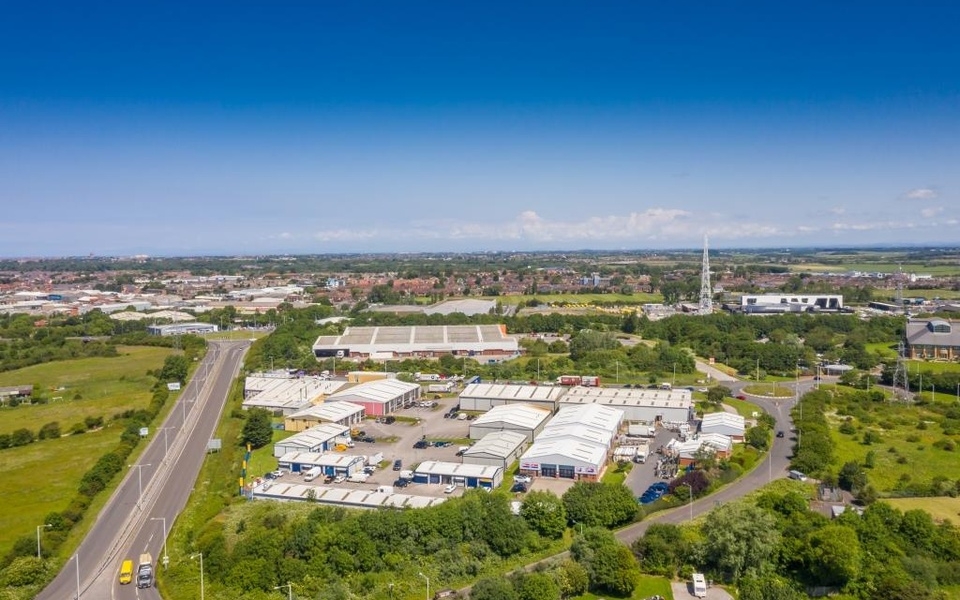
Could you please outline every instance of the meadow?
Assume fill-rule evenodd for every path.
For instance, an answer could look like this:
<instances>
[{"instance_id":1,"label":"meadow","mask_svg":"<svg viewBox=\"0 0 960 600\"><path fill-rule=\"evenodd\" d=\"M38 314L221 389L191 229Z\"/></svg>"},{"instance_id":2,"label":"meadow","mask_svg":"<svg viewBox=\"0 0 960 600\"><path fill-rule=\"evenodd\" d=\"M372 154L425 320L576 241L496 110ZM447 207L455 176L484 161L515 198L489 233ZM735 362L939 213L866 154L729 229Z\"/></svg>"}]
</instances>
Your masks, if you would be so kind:
<instances>
[{"instance_id":1,"label":"meadow","mask_svg":"<svg viewBox=\"0 0 960 600\"><path fill-rule=\"evenodd\" d=\"M63 394L63 400L42 404L0 408L0 434L25 427L35 431L46 422L57 421L65 432L72 424L91 416L104 416L105 427L87 433L39 441L20 447L0 450L0 472L4 473L0 486L0 504L6 508L0 515L0 555L6 554L18 538L35 532L35 528L51 512L65 510L75 496L81 477L101 455L115 447L119 441L123 426L110 423L110 417L121 410L144 408L150 403L153 380L145 374L148 370L160 368L171 350L163 348L128 347L119 349L122 356L107 358L92 358L43 364L0 374L0 385L13 385L28 382L41 386L46 395ZM93 517L88 516L83 523L88 525ZM100 494L99 501L108 495ZM72 400L79 393L80 399Z\"/></svg>"},{"instance_id":2,"label":"meadow","mask_svg":"<svg viewBox=\"0 0 960 600\"><path fill-rule=\"evenodd\" d=\"M544 304L550 304L565 303L571 306L567 308L598 308L592 303L599 303L606 306L625 305L630 305L634 306L647 303L659 303L663 301L663 295L638 292L630 294L613 293L609 294L557 294L519 295L490 297L486 299L495 299L506 305L517 305L534 299Z\"/></svg>"}]
</instances>

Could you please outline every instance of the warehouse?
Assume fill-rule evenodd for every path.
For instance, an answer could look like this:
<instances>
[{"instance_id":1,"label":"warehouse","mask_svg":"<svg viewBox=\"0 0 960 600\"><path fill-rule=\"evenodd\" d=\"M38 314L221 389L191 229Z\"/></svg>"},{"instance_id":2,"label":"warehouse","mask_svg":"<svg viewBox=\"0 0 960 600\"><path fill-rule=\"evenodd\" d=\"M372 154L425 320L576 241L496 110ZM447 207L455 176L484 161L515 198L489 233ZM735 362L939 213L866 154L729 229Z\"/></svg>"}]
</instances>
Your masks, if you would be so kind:
<instances>
[{"instance_id":1,"label":"warehouse","mask_svg":"<svg viewBox=\"0 0 960 600\"><path fill-rule=\"evenodd\" d=\"M478 383L468 384L459 396L461 410L485 412L496 406L520 402L530 405L538 406L551 412L556 410L558 399L566 392L565 388L552 386Z\"/></svg>"},{"instance_id":2,"label":"warehouse","mask_svg":"<svg viewBox=\"0 0 960 600\"><path fill-rule=\"evenodd\" d=\"M319 405L312 405L302 409L284 418L284 430L289 431L300 432L322 423L333 423L350 427L361 422L366 414L363 406L350 402L344 401L326 403Z\"/></svg>"},{"instance_id":3,"label":"warehouse","mask_svg":"<svg viewBox=\"0 0 960 600\"><path fill-rule=\"evenodd\" d=\"M261 408L288 416L308 406L321 402L323 398L344 386L343 382L323 380L318 377L296 377L283 373L254 374L245 378L244 387L244 400L242 404L244 409Z\"/></svg>"},{"instance_id":4,"label":"warehouse","mask_svg":"<svg viewBox=\"0 0 960 600\"><path fill-rule=\"evenodd\" d=\"M513 431L500 431L487 434L475 444L463 452L462 459L465 464L487 465L499 467L506 471L513 463L519 459L529 439L524 434Z\"/></svg>"},{"instance_id":5,"label":"warehouse","mask_svg":"<svg viewBox=\"0 0 960 600\"><path fill-rule=\"evenodd\" d=\"M322 505L359 509L390 508L425 508L443 503L447 499L395 493L377 490L336 488L325 486L317 487L300 483L292 483L280 481L272 482L268 481L254 488L250 496L255 499L268 499L282 501L305 501Z\"/></svg>"},{"instance_id":6,"label":"warehouse","mask_svg":"<svg viewBox=\"0 0 960 600\"><path fill-rule=\"evenodd\" d=\"M349 437L349 428L344 426L331 423L323 423L282 440L274 443L274 457L279 458L290 452L303 452L322 453L328 451L336 444L338 440L347 441Z\"/></svg>"},{"instance_id":7,"label":"warehouse","mask_svg":"<svg viewBox=\"0 0 960 600\"><path fill-rule=\"evenodd\" d=\"M746 294L741 297L740 310L745 313L786 313L809 312L838 312L843 311L843 296L830 294Z\"/></svg>"},{"instance_id":8,"label":"warehouse","mask_svg":"<svg viewBox=\"0 0 960 600\"><path fill-rule=\"evenodd\" d=\"M696 463L698 455L702 452L712 453L716 459L724 459L729 458L732 452L732 441L729 437L719 434L710 433L701 434L695 438L682 442L675 439L670 441L667 446L667 452L678 457L680 466L684 467Z\"/></svg>"},{"instance_id":9,"label":"warehouse","mask_svg":"<svg viewBox=\"0 0 960 600\"><path fill-rule=\"evenodd\" d=\"M536 441L520 458L520 473L534 477L544 477L561 478L588 481L599 481L607 460L607 448L602 445L565 439L554 439L546 441Z\"/></svg>"},{"instance_id":10,"label":"warehouse","mask_svg":"<svg viewBox=\"0 0 960 600\"><path fill-rule=\"evenodd\" d=\"M690 390L663 390L623 388L606 388L577 386L569 389L558 402L559 406L588 405L592 404L611 407L623 411L624 419L629 422L659 423L686 423L693 419L695 412Z\"/></svg>"},{"instance_id":11,"label":"warehouse","mask_svg":"<svg viewBox=\"0 0 960 600\"><path fill-rule=\"evenodd\" d=\"M347 477L362 470L367 460L363 456L339 454L337 453L327 454L308 452L288 452L278 459L279 468L288 470L292 473L303 473L315 467L319 467L323 475L343 475Z\"/></svg>"},{"instance_id":12,"label":"warehouse","mask_svg":"<svg viewBox=\"0 0 960 600\"><path fill-rule=\"evenodd\" d=\"M560 439L565 439L580 442L584 442L605 446L609 452L612 448L615 437L608 431L598 429L582 424L574 424L555 425L551 425L546 428L536 437L536 441L544 441Z\"/></svg>"},{"instance_id":13,"label":"warehouse","mask_svg":"<svg viewBox=\"0 0 960 600\"><path fill-rule=\"evenodd\" d=\"M492 489L497 487L502 483L504 468L497 466L489 465L454 463L434 461L424 461L418 465L414 472L414 482L424 484L452 484L463 487L470 488L478 487Z\"/></svg>"},{"instance_id":14,"label":"warehouse","mask_svg":"<svg viewBox=\"0 0 960 600\"><path fill-rule=\"evenodd\" d=\"M527 442L531 442L543 429L552 414L549 410L536 406L521 403L495 406L486 413L476 418L470 425L469 434L470 439L480 439L490 433L500 431L511 431L523 434Z\"/></svg>"},{"instance_id":15,"label":"warehouse","mask_svg":"<svg viewBox=\"0 0 960 600\"><path fill-rule=\"evenodd\" d=\"M436 358L446 355L468 356L482 362L497 362L519 356L519 347L517 339L507 335L505 325L442 325L438 326L403 326L349 327L340 335L320 335L313 346L314 355L319 360L333 357L359 361L375 357L379 359Z\"/></svg>"},{"instance_id":16,"label":"warehouse","mask_svg":"<svg viewBox=\"0 0 960 600\"><path fill-rule=\"evenodd\" d=\"M702 434L712 433L721 434L729 437L735 442L743 442L745 431L745 419L741 415L724 412L718 412L716 413L709 413L704 416L701 422L700 430Z\"/></svg>"},{"instance_id":17,"label":"warehouse","mask_svg":"<svg viewBox=\"0 0 960 600\"><path fill-rule=\"evenodd\" d=\"M419 401L422 387L418 384L407 382L396 379L382 379L356 385L331 395L327 399L327 403L347 401L363 407L366 415L383 416L394 412L405 406L411 405Z\"/></svg>"},{"instance_id":18,"label":"warehouse","mask_svg":"<svg viewBox=\"0 0 960 600\"><path fill-rule=\"evenodd\" d=\"M960 327L956 327L957 323L943 319L938 318L934 319L912 319L907 322L905 335L907 356L915 360L954 360L960 358Z\"/></svg>"},{"instance_id":19,"label":"warehouse","mask_svg":"<svg viewBox=\"0 0 960 600\"><path fill-rule=\"evenodd\" d=\"M600 432L609 440L605 443L609 446L612 439L616 437L619 432L624 416L623 411L618 409L596 404L565 406L560 409L557 414L547 425L543 433L548 430L565 426L583 426Z\"/></svg>"},{"instance_id":20,"label":"warehouse","mask_svg":"<svg viewBox=\"0 0 960 600\"><path fill-rule=\"evenodd\" d=\"M218 331L218 326L213 324L194 322L181 323L162 325L152 325L147 327L147 331L150 335L163 336L170 336L190 334L198 335L201 334L213 333Z\"/></svg>"}]
</instances>

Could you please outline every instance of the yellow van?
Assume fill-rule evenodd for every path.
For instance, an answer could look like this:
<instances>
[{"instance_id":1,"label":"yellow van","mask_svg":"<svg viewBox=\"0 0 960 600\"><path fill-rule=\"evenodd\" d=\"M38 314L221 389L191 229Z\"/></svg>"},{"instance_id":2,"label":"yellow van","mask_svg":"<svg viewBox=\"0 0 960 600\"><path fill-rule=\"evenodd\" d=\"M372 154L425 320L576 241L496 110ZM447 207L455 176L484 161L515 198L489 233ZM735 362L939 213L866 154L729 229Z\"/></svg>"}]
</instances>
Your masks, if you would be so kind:
<instances>
[{"instance_id":1,"label":"yellow van","mask_svg":"<svg viewBox=\"0 0 960 600\"><path fill-rule=\"evenodd\" d=\"M132 581L133 571L133 561L128 559L123 561L122 565L120 570L119 579L120 584L128 584Z\"/></svg>"}]
</instances>

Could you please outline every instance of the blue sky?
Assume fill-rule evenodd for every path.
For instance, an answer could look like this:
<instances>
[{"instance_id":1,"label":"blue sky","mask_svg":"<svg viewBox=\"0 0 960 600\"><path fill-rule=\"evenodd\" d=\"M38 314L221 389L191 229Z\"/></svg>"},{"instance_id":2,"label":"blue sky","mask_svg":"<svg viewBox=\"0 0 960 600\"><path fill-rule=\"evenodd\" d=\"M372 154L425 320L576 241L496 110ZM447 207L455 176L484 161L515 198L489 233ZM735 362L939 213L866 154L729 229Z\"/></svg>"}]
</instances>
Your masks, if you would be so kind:
<instances>
[{"instance_id":1,"label":"blue sky","mask_svg":"<svg viewBox=\"0 0 960 600\"><path fill-rule=\"evenodd\" d=\"M960 238L960 45L955 30L960 14L957 3L682 2L366 3L237 1L226 3L54 2L8 4L0 28L0 256L514 250L643 249L696 247L706 232L714 247L787 247L864 244L957 244Z\"/></svg>"}]
</instances>

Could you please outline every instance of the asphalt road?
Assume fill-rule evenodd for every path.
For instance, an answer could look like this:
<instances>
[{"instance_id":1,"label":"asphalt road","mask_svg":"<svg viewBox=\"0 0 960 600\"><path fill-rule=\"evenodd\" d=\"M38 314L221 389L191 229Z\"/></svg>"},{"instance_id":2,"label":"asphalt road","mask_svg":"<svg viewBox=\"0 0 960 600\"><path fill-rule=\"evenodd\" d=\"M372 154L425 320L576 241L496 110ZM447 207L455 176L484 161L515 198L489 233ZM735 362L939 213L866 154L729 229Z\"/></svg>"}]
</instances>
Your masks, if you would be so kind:
<instances>
[{"instance_id":1,"label":"asphalt road","mask_svg":"<svg viewBox=\"0 0 960 600\"><path fill-rule=\"evenodd\" d=\"M164 539L189 498L205 455L207 443L215 429L233 381L237 375L249 342L212 342L208 353L160 428L150 432L152 439L135 466L131 467L72 558L68 560L59 574L37 597L41 600L94 599L160 599L155 588L137 589L134 583L121 586L117 580L121 562L128 558L136 562L141 553L150 553L157 564L164 554Z\"/></svg>"}]
</instances>

